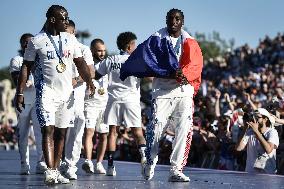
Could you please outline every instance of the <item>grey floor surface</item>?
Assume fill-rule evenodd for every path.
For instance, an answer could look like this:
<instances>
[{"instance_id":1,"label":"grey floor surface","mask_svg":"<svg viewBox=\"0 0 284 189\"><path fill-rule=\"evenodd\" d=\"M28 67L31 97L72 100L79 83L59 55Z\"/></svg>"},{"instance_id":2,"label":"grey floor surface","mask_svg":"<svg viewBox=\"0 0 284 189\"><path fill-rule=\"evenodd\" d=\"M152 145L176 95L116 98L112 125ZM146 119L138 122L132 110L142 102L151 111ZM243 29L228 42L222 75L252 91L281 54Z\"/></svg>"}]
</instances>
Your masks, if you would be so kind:
<instances>
[{"instance_id":1,"label":"grey floor surface","mask_svg":"<svg viewBox=\"0 0 284 189\"><path fill-rule=\"evenodd\" d=\"M32 152L31 161L32 174L28 176L19 175L19 155L17 151L0 151L0 189L29 188L64 188L69 189L78 188L82 189L86 188L89 189L93 188L98 189L125 189L129 188L134 189L145 189L149 188L158 189L181 189L185 188L190 189L207 189L215 188L220 189L239 188L274 189L284 188L284 177L277 175L251 175L242 172L224 171L205 169L185 168L184 173L190 176L191 181L188 183L171 183L167 182L169 166L157 166L155 170L155 175L152 181L145 181L140 174L140 164L125 162L115 162L118 176L112 177L101 175L87 175L81 170L82 158L79 163L78 180L73 181L69 184L63 185L46 186L43 182L43 175L38 175L34 174L35 164L35 157Z\"/></svg>"}]
</instances>

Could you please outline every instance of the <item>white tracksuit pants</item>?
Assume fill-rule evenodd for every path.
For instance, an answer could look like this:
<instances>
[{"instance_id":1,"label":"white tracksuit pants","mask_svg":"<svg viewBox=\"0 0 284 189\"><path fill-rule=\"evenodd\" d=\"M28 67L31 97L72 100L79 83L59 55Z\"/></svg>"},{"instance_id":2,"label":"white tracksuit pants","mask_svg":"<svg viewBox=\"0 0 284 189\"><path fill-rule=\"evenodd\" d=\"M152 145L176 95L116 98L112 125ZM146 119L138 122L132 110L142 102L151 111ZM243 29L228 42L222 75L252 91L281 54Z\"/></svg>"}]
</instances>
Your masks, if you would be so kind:
<instances>
[{"instance_id":1,"label":"white tracksuit pants","mask_svg":"<svg viewBox=\"0 0 284 189\"><path fill-rule=\"evenodd\" d=\"M86 88L86 84L85 83L83 84L78 86L74 88L74 106L75 114L74 127L69 127L66 135L65 146L65 161L67 162L68 166L69 167L76 171L77 169L76 165L80 158L81 151L82 145L82 140L84 132L85 125L84 104L85 92Z\"/></svg>"},{"instance_id":2,"label":"white tracksuit pants","mask_svg":"<svg viewBox=\"0 0 284 189\"><path fill-rule=\"evenodd\" d=\"M147 147L145 152L148 164L151 165L156 164L158 160L157 156L159 148L159 142L166 130L168 124L172 124L174 127L175 135L174 140L172 146L172 152L170 157L170 161L171 165L177 167L180 171L186 165L191 143L192 135L193 124L192 120L193 112L193 101L192 97L176 97L174 98L161 98L153 99L152 104L153 117L152 122L147 128L146 135L146 142Z\"/></svg>"},{"instance_id":3,"label":"white tracksuit pants","mask_svg":"<svg viewBox=\"0 0 284 189\"><path fill-rule=\"evenodd\" d=\"M21 113L17 112L18 122L18 126L17 124L18 130L18 136L19 150L21 158L21 162L22 162L29 165L29 152L28 139L31 127L30 121L32 120L35 138L37 153L37 160L41 162L43 154L42 149L42 139L41 128L37 119L35 103L33 104L25 104L25 107Z\"/></svg>"}]
</instances>

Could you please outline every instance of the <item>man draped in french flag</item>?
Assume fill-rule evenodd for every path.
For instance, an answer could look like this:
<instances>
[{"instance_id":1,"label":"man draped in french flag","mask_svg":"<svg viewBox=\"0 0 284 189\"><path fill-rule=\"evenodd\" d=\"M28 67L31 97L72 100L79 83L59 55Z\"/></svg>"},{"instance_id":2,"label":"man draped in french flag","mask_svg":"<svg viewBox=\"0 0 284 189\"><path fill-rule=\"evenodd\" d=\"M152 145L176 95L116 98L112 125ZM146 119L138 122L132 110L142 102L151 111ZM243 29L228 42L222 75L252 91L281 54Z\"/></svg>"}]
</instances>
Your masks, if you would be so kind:
<instances>
[{"instance_id":1,"label":"man draped in french flag","mask_svg":"<svg viewBox=\"0 0 284 189\"><path fill-rule=\"evenodd\" d=\"M131 75L138 77L154 77L153 81L152 98L152 109L153 117L152 124L147 129L146 135L147 145L146 153L147 161L143 166L142 173L146 180L150 180L154 175L154 169L158 159L158 155L159 142L165 132L168 125L170 124L175 126L175 136L172 147L172 153L170 157L171 168L168 181L173 182L187 182L191 180L182 173L183 166L186 165L191 143L193 123L192 124L193 104L193 98L197 92L201 81L201 75L203 64L202 52L197 42L185 31L181 29L184 23L184 16L182 11L177 9L171 9L167 14L166 21L167 27L160 30L151 36L141 44L137 48L123 65L120 71L120 77L122 80Z\"/></svg>"}]
</instances>

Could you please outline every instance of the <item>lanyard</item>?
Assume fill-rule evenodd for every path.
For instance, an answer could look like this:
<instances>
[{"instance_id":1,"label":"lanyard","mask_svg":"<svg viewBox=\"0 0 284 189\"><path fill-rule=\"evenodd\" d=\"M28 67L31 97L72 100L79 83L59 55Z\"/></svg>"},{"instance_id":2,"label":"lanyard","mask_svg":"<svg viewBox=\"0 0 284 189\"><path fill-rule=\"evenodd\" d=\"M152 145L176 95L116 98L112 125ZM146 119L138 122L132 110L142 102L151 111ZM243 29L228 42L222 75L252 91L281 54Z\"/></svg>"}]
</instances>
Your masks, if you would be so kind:
<instances>
[{"instance_id":1,"label":"lanyard","mask_svg":"<svg viewBox=\"0 0 284 189\"><path fill-rule=\"evenodd\" d=\"M178 39L176 44L174 48L175 51L178 56L180 48L181 47L182 35L178 38Z\"/></svg>"},{"instance_id":2,"label":"lanyard","mask_svg":"<svg viewBox=\"0 0 284 189\"><path fill-rule=\"evenodd\" d=\"M56 52L57 57L59 58L59 62L62 63L63 63L62 58L62 53L63 55L62 50L62 43L60 34L59 36L59 50L57 47L53 39L50 35L51 34L46 33L54 48Z\"/></svg>"}]
</instances>

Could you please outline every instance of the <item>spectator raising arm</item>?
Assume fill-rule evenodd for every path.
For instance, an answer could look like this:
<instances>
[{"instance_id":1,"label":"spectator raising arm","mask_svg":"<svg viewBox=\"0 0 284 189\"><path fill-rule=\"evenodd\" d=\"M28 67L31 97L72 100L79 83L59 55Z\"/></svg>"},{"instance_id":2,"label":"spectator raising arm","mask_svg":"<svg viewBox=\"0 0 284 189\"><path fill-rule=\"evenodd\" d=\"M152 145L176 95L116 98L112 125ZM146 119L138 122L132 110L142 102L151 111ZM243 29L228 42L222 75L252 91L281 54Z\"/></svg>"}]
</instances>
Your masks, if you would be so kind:
<instances>
[{"instance_id":1,"label":"spectator raising arm","mask_svg":"<svg viewBox=\"0 0 284 189\"><path fill-rule=\"evenodd\" d=\"M217 88L216 91L215 90L216 94L215 111L215 115L216 117L220 117L221 116L220 109L220 101L221 93Z\"/></svg>"},{"instance_id":2,"label":"spectator raising arm","mask_svg":"<svg viewBox=\"0 0 284 189\"><path fill-rule=\"evenodd\" d=\"M230 109L230 110L234 111L234 107L233 103L230 99L230 97L228 93L226 93L225 92L224 97L226 101L227 102L228 102Z\"/></svg>"},{"instance_id":3,"label":"spectator raising arm","mask_svg":"<svg viewBox=\"0 0 284 189\"><path fill-rule=\"evenodd\" d=\"M250 94L246 93L244 93L244 94L246 98L248 103L249 103L253 110L257 110L257 107L256 106L252 101L250 97Z\"/></svg>"},{"instance_id":4,"label":"spectator raising arm","mask_svg":"<svg viewBox=\"0 0 284 189\"><path fill-rule=\"evenodd\" d=\"M235 149L236 151L240 151L244 150L247 144L247 140L245 140L245 136L248 129L248 124L246 123L244 123L244 127L241 134L240 135L239 141L237 143Z\"/></svg>"}]
</instances>

